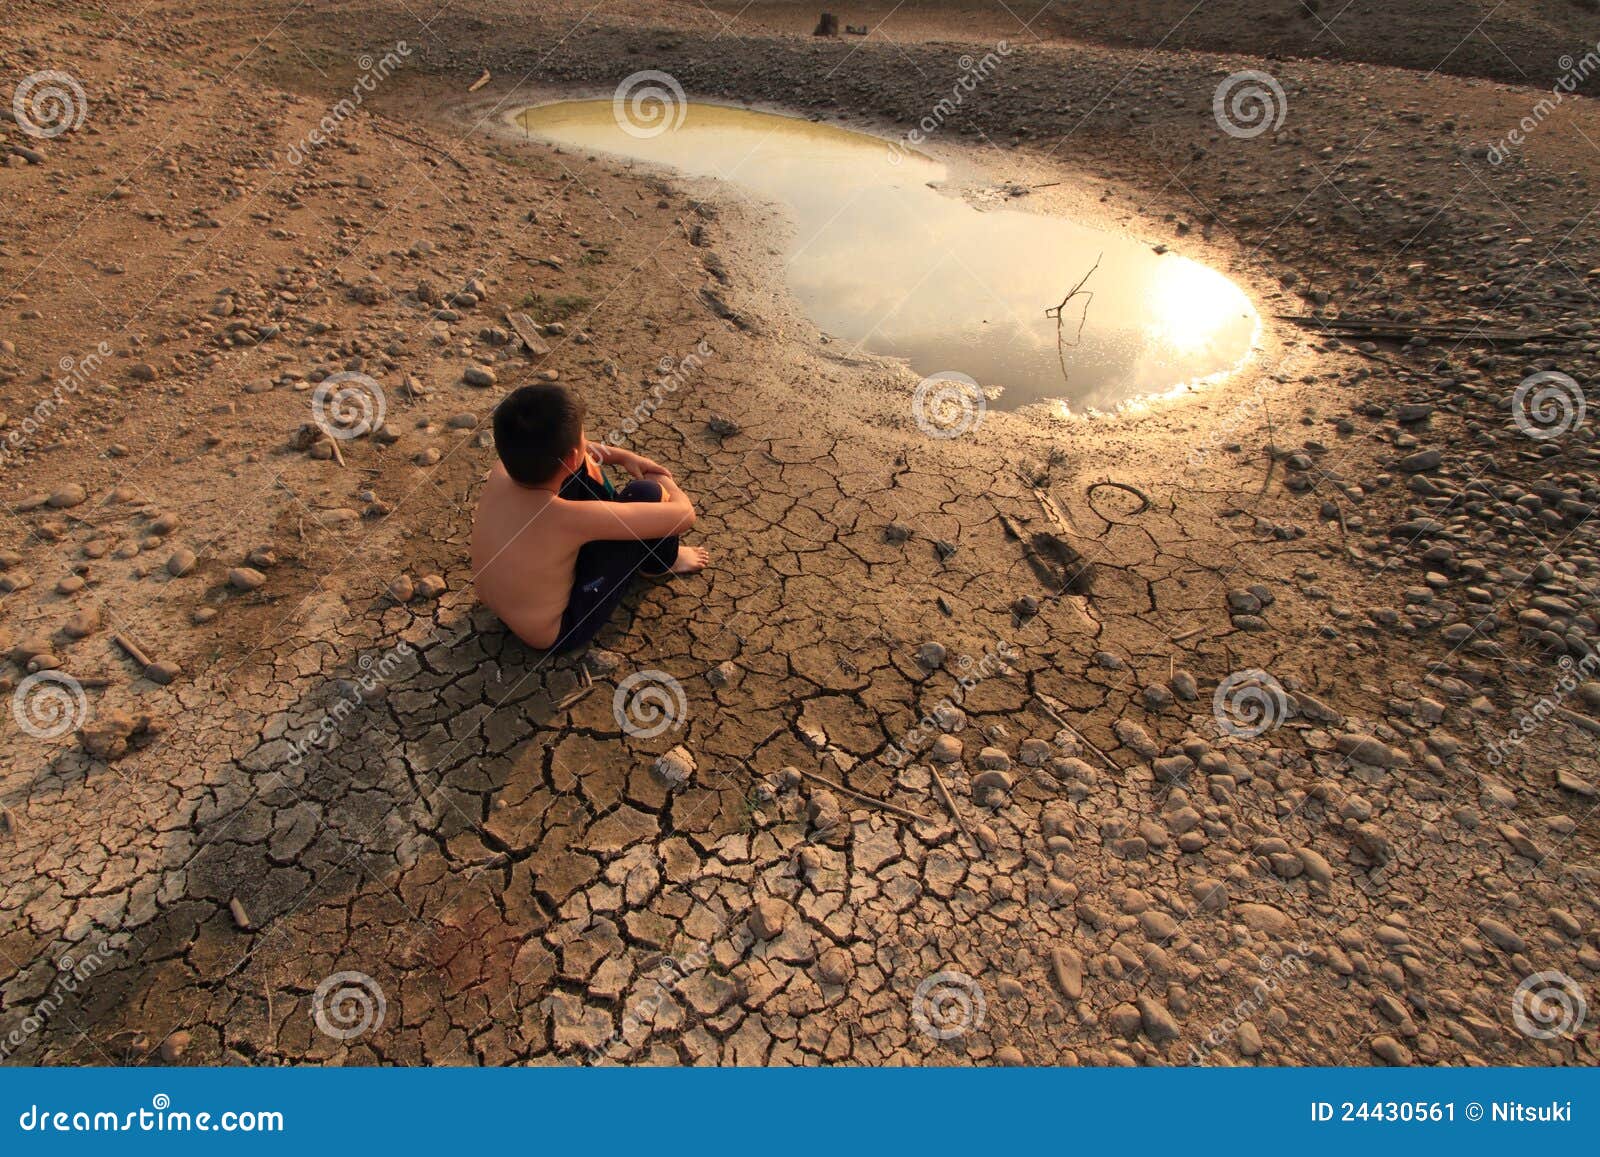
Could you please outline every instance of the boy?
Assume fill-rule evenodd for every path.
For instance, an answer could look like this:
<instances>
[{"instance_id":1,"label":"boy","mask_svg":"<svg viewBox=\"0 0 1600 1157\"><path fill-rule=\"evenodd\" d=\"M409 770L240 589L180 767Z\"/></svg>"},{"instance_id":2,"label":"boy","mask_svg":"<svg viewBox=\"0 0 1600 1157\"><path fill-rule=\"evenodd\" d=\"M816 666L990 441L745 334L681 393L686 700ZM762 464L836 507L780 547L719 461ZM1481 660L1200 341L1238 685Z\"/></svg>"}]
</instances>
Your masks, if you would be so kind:
<instances>
[{"instance_id":1,"label":"boy","mask_svg":"<svg viewBox=\"0 0 1600 1157\"><path fill-rule=\"evenodd\" d=\"M518 387L498 405L492 419L498 462L488 476L474 517L471 551L477 595L522 640L533 647L567 651L590 641L618 604L636 572L654 576L696 573L709 562L706 550L680 546L677 537L695 524L696 510L666 469L649 459L620 448L589 443L583 432L583 404L559 384ZM598 463L616 464L633 478L620 492L613 492Z\"/></svg>"}]
</instances>

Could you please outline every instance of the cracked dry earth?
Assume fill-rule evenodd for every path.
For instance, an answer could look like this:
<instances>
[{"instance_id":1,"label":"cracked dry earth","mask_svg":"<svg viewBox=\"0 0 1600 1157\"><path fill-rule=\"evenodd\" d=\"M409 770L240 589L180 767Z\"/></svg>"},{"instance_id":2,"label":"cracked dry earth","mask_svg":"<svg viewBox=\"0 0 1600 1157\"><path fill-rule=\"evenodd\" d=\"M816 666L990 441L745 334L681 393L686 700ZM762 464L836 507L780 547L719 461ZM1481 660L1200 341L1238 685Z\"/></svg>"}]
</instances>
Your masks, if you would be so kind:
<instances>
[{"instance_id":1,"label":"cracked dry earth","mask_svg":"<svg viewBox=\"0 0 1600 1157\"><path fill-rule=\"evenodd\" d=\"M1530 153L1486 196L1464 177L1445 223L1421 195L1469 154L1435 133L1487 138L1519 100L1503 87L1372 71L1396 104L1446 98L1464 127L1444 130L1356 107L1340 66L1291 63L1294 128L1256 143L1200 134L1182 182L1144 150L1179 122L1127 125L1125 107L1083 129L1088 143L1144 140L1094 176L1020 149L982 158L1012 174L1067 173L1143 234L1230 269L1270 313L1339 310L1413 320L1495 309L1547 333L1534 348L1352 346L1275 330L1237 381L1152 410L1069 419L994 413L965 438L930 439L910 419L904 367L831 348L787 303L767 243L783 227L764 206L498 135L479 110L514 106L525 65L459 104L490 54L545 53L540 82L611 83L652 60L624 49L659 42L694 94L811 96L819 53L852 54L841 81L871 115L910 124L923 97L902 56L940 78L961 46L830 46L760 31L723 53L716 18L625 7L589 24L559 4L528 13L515 47L489 46L483 14L444 13L427 29L380 4L311 12L172 4L129 22L22 0L0 38L7 75L67 68L90 102L81 127L41 143L5 121L0 406L7 412L1 622L5 692L41 714L0 714L0 1047L9 1063L1332 1064L1594 1064L1593 1021L1532 1033L1518 984L1538 972L1590 991L1600 970L1596 869L1597 452L1590 423L1534 440L1513 419L1510 392L1531 368L1593 376L1593 156ZM543 375L576 384L603 432L671 380L634 440L696 495L714 570L641 590L586 654L554 658L526 648L474 604L464 554L475 485L492 459L482 423L504 388ZM1052 43L1021 49L1014 78L973 116L1021 127L1112 87L1136 54ZM393 84L294 165L284 161L343 92L376 27L419 46ZM387 413L365 438L302 436L321 383L340 372L376 379ZM1176 117L1206 113L1218 61L1177 53L1159 63ZM1371 129L1370 116L1398 134L1330 190L1305 167ZM525 352L503 317L524 309L547 352ZM77 680L84 700L37 698L49 670ZM34 407L71 371L82 376L42 418Z\"/></svg>"}]
</instances>

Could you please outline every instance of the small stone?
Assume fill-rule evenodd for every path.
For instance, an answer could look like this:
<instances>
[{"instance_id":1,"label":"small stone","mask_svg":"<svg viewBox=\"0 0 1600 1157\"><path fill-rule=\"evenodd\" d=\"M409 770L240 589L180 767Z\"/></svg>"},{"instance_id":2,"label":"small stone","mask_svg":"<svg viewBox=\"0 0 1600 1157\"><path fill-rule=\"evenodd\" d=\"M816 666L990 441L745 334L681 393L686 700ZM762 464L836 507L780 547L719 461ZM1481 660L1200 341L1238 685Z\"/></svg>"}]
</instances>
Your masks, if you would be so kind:
<instances>
[{"instance_id":1,"label":"small stone","mask_svg":"<svg viewBox=\"0 0 1600 1157\"><path fill-rule=\"evenodd\" d=\"M935 739L929 753L929 759L936 763L951 764L958 762L962 756L963 745L961 741L953 736L947 735L942 735Z\"/></svg>"},{"instance_id":2,"label":"small stone","mask_svg":"<svg viewBox=\"0 0 1600 1157\"><path fill-rule=\"evenodd\" d=\"M437 574L422 575L416 580L415 585L416 597L425 600L431 600L439 598L448 588L446 581L443 577Z\"/></svg>"},{"instance_id":3,"label":"small stone","mask_svg":"<svg viewBox=\"0 0 1600 1157\"><path fill-rule=\"evenodd\" d=\"M1161 1002L1150 997L1141 995L1136 1002L1140 1012L1142 1025L1147 1036L1159 1045L1177 1039L1181 1034L1181 1030L1169 1009Z\"/></svg>"},{"instance_id":4,"label":"small stone","mask_svg":"<svg viewBox=\"0 0 1600 1157\"><path fill-rule=\"evenodd\" d=\"M1014 1046L1006 1045L997 1049L994 1055L996 1063L1005 1067L1021 1067L1025 1065L1025 1058L1021 1051Z\"/></svg>"},{"instance_id":5,"label":"small stone","mask_svg":"<svg viewBox=\"0 0 1600 1157\"><path fill-rule=\"evenodd\" d=\"M172 553L167 560L166 569L171 576L180 577L192 571L197 563L197 556L194 552L185 548L180 548Z\"/></svg>"},{"instance_id":6,"label":"small stone","mask_svg":"<svg viewBox=\"0 0 1600 1157\"><path fill-rule=\"evenodd\" d=\"M78 506L87 501L87 490L80 484L70 484L51 494L47 500L47 505L54 509L66 509Z\"/></svg>"},{"instance_id":7,"label":"small stone","mask_svg":"<svg viewBox=\"0 0 1600 1157\"><path fill-rule=\"evenodd\" d=\"M1492 917L1485 916L1477 921L1477 928L1496 946L1509 953L1521 953L1527 949L1527 943L1523 938L1508 926Z\"/></svg>"},{"instance_id":8,"label":"small stone","mask_svg":"<svg viewBox=\"0 0 1600 1157\"><path fill-rule=\"evenodd\" d=\"M1051 951L1052 971L1058 986L1069 1001L1075 1001L1081 998L1083 990L1083 966L1081 957L1073 948L1059 947Z\"/></svg>"},{"instance_id":9,"label":"small stone","mask_svg":"<svg viewBox=\"0 0 1600 1157\"><path fill-rule=\"evenodd\" d=\"M401 574L389 580L386 590L395 603L404 604L410 601L415 593L415 584L409 575Z\"/></svg>"},{"instance_id":10,"label":"small stone","mask_svg":"<svg viewBox=\"0 0 1600 1157\"><path fill-rule=\"evenodd\" d=\"M191 1042L191 1034L181 1030L172 1033L164 1039L159 1048L159 1056L163 1062L170 1064L180 1062L187 1052Z\"/></svg>"},{"instance_id":11,"label":"small stone","mask_svg":"<svg viewBox=\"0 0 1600 1157\"><path fill-rule=\"evenodd\" d=\"M1403 1066L1412 1064L1412 1053L1392 1036L1380 1035L1373 1038L1370 1045L1372 1052L1387 1063L1392 1065Z\"/></svg>"},{"instance_id":12,"label":"small stone","mask_svg":"<svg viewBox=\"0 0 1600 1157\"><path fill-rule=\"evenodd\" d=\"M830 948L822 954L818 961L817 972L819 978L825 983L836 985L846 985L854 976L856 969L854 958L843 948L836 946Z\"/></svg>"},{"instance_id":13,"label":"small stone","mask_svg":"<svg viewBox=\"0 0 1600 1157\"><path fill-rule=\"evenodd\" d=\"M942 666L945 661L947 654L946 648L938 642L926 642L919 647L916 653L916 657L919 664L929 671L936 670Z\"/></svg>"},{"instance_id":14,"label":"small stone","mask_svg":"<svg viewBox=\"0 0 1600 1157\"><path fill-rule=\"evenodd\" d=\"M792 906L780 899L769 897L758 902L751 911L748 922L751 932L760 940L771 940L782 934L793 912Z\"/></svg>"},{"instance_id":15,"label":"small stone","mask_svg":"<svg viewBox=\"0 0 1600 1157\"><path fill-rule=\"evenodd\" d=\"M171 684L181 673L181 668L179 664L166 660L157 660L149 664L144 671L145 677L157 684L163 686Z\"/></svg>"},{"instance_id":16,"label":"small stone","mask_svg":"<svg viewBox=\"0 0 1600 1157\"><path fill-rule=\"evenodd\" d=\"M230 585L238 590L249 591L257 589L264 585L266 578L260 571L250 567L236 567L229 570L227 574L227 579Z\"/></svg>"},{"instance_id":17,"label":"small stone","mask_svg":"<svg viewBox=\"0 0 1600 1157\"><path fill-rule=\"evenodd\" d=\"M61 629L69 638L78 639L86 637L100 628L101 616L98 608L88 608L72 613Z\"/></svg>"},{"instance_id":18,"label":"small stone","mask_svg":"<svg viewBox=\"0 0 1600 1157\"><path fill-rule=\"evenodd\" d=\"M1294 931L1295 923L1292 917L1274 906L1257 903L1242 903L1235 909L1241 921L1252 930L1264 932L1275 937L1289 936Z\"/></svg>"},{"instance_id":19,"label":"small stone","mask_svg":"<svg viewBox=\"0 0 1600 1157\"><path fill-rule=\"evenodd\" d=\"M677 745L656 759L653 770L660 778L673 787L681 787L690 781L696 770L696 764L693 756L685 746Z\"/></svg>"},{"instance_id":20,"label":"small stone","mask_svg":"<svg viewBox=\"0 0 1600 1157\"><path fill-rule=\"evenodd\" d=\"M466 385L481 388L493 387L497 382L497 378L493 370L486 366L476 365L471 365L464 371L462 379Z\"/></svg>"}]
</instances>

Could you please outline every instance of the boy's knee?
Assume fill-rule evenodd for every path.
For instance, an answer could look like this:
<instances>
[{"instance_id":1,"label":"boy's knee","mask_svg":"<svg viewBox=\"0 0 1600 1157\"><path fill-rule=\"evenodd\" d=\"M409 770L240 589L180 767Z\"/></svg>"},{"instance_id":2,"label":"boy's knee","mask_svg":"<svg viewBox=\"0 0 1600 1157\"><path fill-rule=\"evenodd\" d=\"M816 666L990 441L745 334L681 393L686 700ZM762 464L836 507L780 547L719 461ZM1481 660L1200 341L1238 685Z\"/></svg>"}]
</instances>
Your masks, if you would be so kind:
<instances>
[{"instance_id":1,"label":"boy's knee","mask_svg":"<svg viewBox=\"0 0 1600 1157\"><path fill-rule=\"evenodd\" d=\"M641 502L661 501L663 497L663 490L659 483L648 480L639 479L628 482L617 494L620 501Z\"/></svg>"}]
</instances>

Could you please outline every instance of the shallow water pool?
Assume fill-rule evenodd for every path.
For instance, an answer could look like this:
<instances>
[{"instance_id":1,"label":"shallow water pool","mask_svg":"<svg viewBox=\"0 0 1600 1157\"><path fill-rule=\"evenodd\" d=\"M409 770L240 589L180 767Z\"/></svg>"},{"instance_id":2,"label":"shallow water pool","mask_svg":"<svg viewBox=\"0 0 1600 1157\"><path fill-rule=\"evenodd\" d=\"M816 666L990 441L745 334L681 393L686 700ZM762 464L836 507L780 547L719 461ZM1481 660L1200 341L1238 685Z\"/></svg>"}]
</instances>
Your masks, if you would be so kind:
<instances>
[{"instance_id":1,"label":"shallow water pool","mask_svg":"<svg viewBox=\"0 0 1600 1157\"><path fill-rule=\"evenodd\" d=\"M1250 353L1260 319L1239 286L1215 270L1174 254L1159 255L1131 237L1013 208L982 209L934 187L948 178L946 166L880 138L792 117L692 102L666 101L649 110L623 101L556 102L522 111L519 123L534 137L588 151L600 151L723 181L788 210L796 226L784 257L789 289L814 323L846 348L905 358L918 375L963 375L991 392L990 406L1009 409L1050 399L1075 410L1112 407L1131 399L1159 395L1238 368ZM1058 322L1047 314L1098 261L1098 267Z\"/></svg>"}]
</instances>

